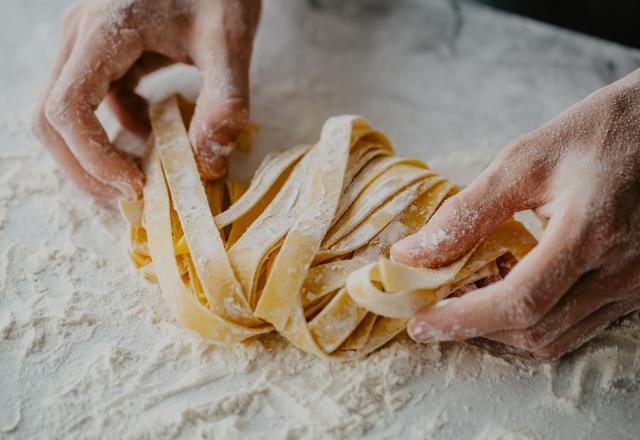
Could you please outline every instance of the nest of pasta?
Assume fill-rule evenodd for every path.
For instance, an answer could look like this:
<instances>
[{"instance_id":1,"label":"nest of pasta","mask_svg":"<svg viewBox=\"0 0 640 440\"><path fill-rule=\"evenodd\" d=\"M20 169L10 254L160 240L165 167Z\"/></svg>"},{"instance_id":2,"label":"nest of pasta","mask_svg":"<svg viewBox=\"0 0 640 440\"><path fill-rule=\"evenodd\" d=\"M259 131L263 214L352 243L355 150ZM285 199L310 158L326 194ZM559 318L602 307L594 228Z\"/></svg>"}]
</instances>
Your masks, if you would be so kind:
<instances>
[{"instance_id":1,"label":"nest of pasta","mask_svg":"<svg viewBox=\"0 0 640 440\"><path fill-rule=\"evenodd\" d=\"M143 165L146 178L142 201L121 201L121 208L130 230L130 257L148 279L159 284L164 298L179 322L218 344L232 344L275 330L299 348L319 356L350 359L372 352L405 329L408 318L446 296L462 294L500 278L537 243L521 224L511 219L479 242L469 253L445 267L430 269L411 268L388 260L389 247L396 241L417 231L458 188L417 160L397 157L385 135L357 116L340 116L327 119L317 144L298 147L266 157L248 186L225 178L203 183L186 132L194 106L174 96L152 108L153 142Z\"/></svg>"}]
</instances>

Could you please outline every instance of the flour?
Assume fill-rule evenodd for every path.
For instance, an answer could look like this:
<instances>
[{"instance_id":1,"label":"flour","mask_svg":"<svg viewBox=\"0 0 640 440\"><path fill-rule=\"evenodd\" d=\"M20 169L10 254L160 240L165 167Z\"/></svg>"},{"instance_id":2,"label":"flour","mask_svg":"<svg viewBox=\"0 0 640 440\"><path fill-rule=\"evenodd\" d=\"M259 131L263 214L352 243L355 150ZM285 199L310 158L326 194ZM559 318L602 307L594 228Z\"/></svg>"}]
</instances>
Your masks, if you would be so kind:
<instances>
[{"instance_id":1,"label":"flour","mask_svg":"<svg viewBox=\"0 0 640 440\"><path fill-rule=\"evenodd\" d=\"M424 244L425 247L434 247L440 244L451 240L451 237L442 229L437 229L432 236L426 237Z\"/></svg>"},{"instance_id":2,"label":"flour","mask_svg":"<svg viewBox=\"0 0 640 440\"><path fill-rule=\"evenodd\" d=\"M301 352L273 334L232 348L217 348L174 323L157 289L132 268L126 255L125 227L115 206L102 204L77 191L28 132L34 89L42 83L53 54L60 4L30 1L2 3L0 49L10 61L2 70L4 106L0 113L0 439L36 438L275 438L279 439L352 438L367 435L374 438L635 438L639 428L636 413L640 375L640 319L637 313L558 363L542 364L498 346L450 343L419 345L402 336L364 360L347 363L327 362ZM232 172L249 177L268 150L318 138L319 126L330 114L360 113L386 129L402 155L419 157L456 182L466 185L503 143L532 128L602 84L601 66L612 59L621 72L636 65L638 53L514 18L508 18L463 3L464 24L458 39L452 40L454 18L447 2L403 2L390 20L351 11L347 21L333 11L273 0L267 2L255 52L252 119L261 127L254 155L231 154ZM158 77L155 90L167 95L178 89L192 98L197 82L193 71L175 69ZM390 241L403 233L402 228L391 223L382 235ZM350 42L338 51L328 45L336 41ZM362 51L375 43L381 51ZM151 81L142 87L147 94L153 89Z\"/></svg>"}]
</instances>

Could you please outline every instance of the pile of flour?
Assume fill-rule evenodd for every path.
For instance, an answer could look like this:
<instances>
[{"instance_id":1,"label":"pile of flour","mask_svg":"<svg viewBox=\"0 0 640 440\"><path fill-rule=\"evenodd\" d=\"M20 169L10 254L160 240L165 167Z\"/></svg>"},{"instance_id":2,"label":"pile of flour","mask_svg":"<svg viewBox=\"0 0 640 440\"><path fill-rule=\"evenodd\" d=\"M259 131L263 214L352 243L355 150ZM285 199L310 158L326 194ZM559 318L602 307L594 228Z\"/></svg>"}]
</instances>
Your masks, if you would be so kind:
<instances>
[{"instance_id":1,"label":"pile of flour","mask_svg":"<svg viewBox=\"0 0 640 440\"><path fill-rule=\"evenodd\" d=\"M548 364L467 344L417 345L403 335L369 357L350 363L327 362L301 352L273 334L229 349L214 346L173 322L156 286L147 283L131 265L126 254L126 228L114 206L101 204L75 189L28 132L35 87L42 82L53 55L59 2L5 2L1 16L13 18L2 25L1 49L15 58L3 75L1 98L11 104L0 110L0 438L351 438L367 435L376 438L626 438L637 437L640 372L640 318L635 314L560 362ZM468 183L509 138L535 126L605 81L600 64L613 59L620 70L640 60L636 53L464 4L461 12L450 8L450 2L406 1L386 19L373 13L328 8L331 2L292 3L267 1L258 39L254 66L253 119L262 128L252 156L234 155L234 174L248 177L267 149L315 139L326 116L357 111L387 130L400 154L419 157L459 183ZM193 71L162 75L142 87L145 93L195 92ZM537 62L520 57L524 47ZM422 18L433 26L423 34ZM402 28L397 39L389 39L393 30ZM525 97L531 97L527 106L516 106ZM583 64L587 56L594 68ZM470 105L458 101L463 95Z\"/></svg>"}]
</instances>

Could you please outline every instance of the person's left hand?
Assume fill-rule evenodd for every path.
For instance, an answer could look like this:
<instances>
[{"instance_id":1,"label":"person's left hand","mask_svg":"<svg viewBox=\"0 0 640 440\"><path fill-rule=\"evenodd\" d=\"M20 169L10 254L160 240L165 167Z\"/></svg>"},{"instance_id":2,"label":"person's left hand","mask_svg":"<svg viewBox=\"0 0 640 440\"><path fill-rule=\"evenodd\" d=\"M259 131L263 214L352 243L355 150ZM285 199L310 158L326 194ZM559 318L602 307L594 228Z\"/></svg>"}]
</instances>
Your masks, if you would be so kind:
<instances>
[{"instance_id":1,"label":"person's left hand","mask_svg":"<svg viewBox=\"0 0 640 440\"><path fill-rule=\"evenodd\" d=\"M136 85L145 75L175 62L195 65L202 75L201 88L196 107L189 129L189 136L201 174L206 179L216 178L225 173L228 155L249 119L249 69L253 40L260 14L261 0L79 0L63 16L60 48L51 77L34 116L33 131L59 164L80 187L100 198L124 197L134 199L142 195L143 175L134 162L111 143L94 111L104 99L124 127L144 138L149 134L148 102L136 92Z\"/></svg>"},{"instance_id":2,"label":"person's left hand","mask_svg":"<svg viewBox=\"0 0 640 440\"><path fill-rule=\"evenodd\" d=\"M446 202L419 232L395 244L391 253L395 261L416 266L430 267L444 264L462 255L487 233L518 211L533 209L550 220L539 244L502 280L456 298L446 300L418 314L408 325L409 334L419 342L466 339L481 336L532 352L541 359L555 359L579 346L616 319L640 308L640 69L621 80L594 93L544 126L512 142L472 184Z\"/></svg>"}]
</instances>

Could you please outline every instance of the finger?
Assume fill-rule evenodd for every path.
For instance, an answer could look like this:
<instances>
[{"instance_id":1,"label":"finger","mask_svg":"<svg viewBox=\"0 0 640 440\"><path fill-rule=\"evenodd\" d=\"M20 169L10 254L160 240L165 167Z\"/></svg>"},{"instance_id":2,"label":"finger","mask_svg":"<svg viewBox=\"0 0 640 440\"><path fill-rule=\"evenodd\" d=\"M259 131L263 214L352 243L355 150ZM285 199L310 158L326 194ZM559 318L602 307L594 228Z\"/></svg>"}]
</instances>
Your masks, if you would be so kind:
<instances>
[{"instance_id":1,"label":"finger","mask_svg":"<svg viewBox=\"0 0 640 440\"><path fill-rule=\"evenodd\" d=\"M571 211L560 212L552 218L541 242L519 263L514 267L504 280L475 291L471 294L445 301L421 312L408 325L409 334L419 342L463 339L490 334L501 330L531 327L541 319L588 268L587 261L583 261L584 249L583 231L568 219L574 217Z\"/></svg>"},{"instance_id":2,"label":"finger","mask_svg":"<svg viewBox=\"0 0 640 440\"><path fill-rule=\"evenodd\" d=\"M517 212L540 204L543 190L540 179L539 167L527 157L523 157L523 152L541 148L536 137L518 139L504 150L480 176L461 192L445 201L429 221L419 232L396 243L391 250L391 258L398 262L414 266L427 267L439 266L452 261L466 252L485 235Z\"/></svg>"},{"instance_id":3,"label":"finger","mask_svg":"<svg viewBox=\"0 0 640 440\"><path fill-rule=\"evenodd\" d=\"M635 291L634 295L627 299L607 305L598 310L581 321L552 342L546 346L534 352L535 357L545 360L555 360L579 347L597 335L611 323L616 320L635 311L640 309L640 291Z\"/></svg>"},{"instance_id":4,"label":"finger","mask_svg":"<svg viewBox=\"0 0 640 440\"><path fill-rule=\"evenodd\" d=\"M148 102L134 90L143 77L157 70L167 66L173 64L172 60L162 55L154 53L144 53L127 72L122 78L113 82L105 99L111 110L123 126L128 130L140 137L145 138L149 133L151 128L148 113Z\"/></svg>"},{"instance_id":5,"label":"finger","mask_svg":"<svg viewBox=\"0 0 640 440\"><path fill-rule=\"evenodd\" d=\"M61 136L49 122L45 114L45 104L55 83L59 76L75 44L80 16L80 5L76 4L66 12L62 20L62 34L60 48L48 83L39 100L32 122L32 130L35 135L46 148L62 169L66 171L76 185L99 198L111 198L118 193L115 189L97 180L86 171L69 149Z\"/></svg>"},{"instance_id":6,"label":"finger","mask_svg":"<svg viewBox=\"0 0 640 440\"><path fill-rule=\"evenodd\" d=\"M639 262L635 261L625 268L618 269L613 273L607 273L603 270L592 271L584 275L554 307L533 327L525 329L503 331L488 335L486 338L528 351L534 351L549 344L572 327L597 310L611 303L625 299L634 288L640 283L640 276L635 272Z\"/></svg>"},{"instance_id":7,"label":"finger","mask_svg":"<svg viewBox=\"0 0 640 440\"><path fill-rule=\"evenodd\" d=\"M236 139L248 124L249 118L249 68L253 39L258 18L259 9L244 6L240 2L226 4L221 14L221 21L216 27L206 22L198 22L195 30L210 37L195 40L193 51L193 59L201 72L202 82L195 112L189 128L189 134L203 177L207 179L216 178L225 172L228 155L234 147Z\"/></svg>"},{"instance_id":8,"label":"finger","mask_svg":"<svg viewBox=\"0 0 640 440\"><path fill-rule=\"evenodd\" d=\"M106 133L95 114L95 110L107 93L111 82L121 77L142 53L142 45L139 37L136 33L104 24L90 30L84 38L75 45L45 104L45 113L48 120L63 138L69 148L85 170L99 181L115 188L126 197L135 198L140 195L142 186L142 173L133 163L118 152L110 143Z\"/></svg>"}]
</instances>

